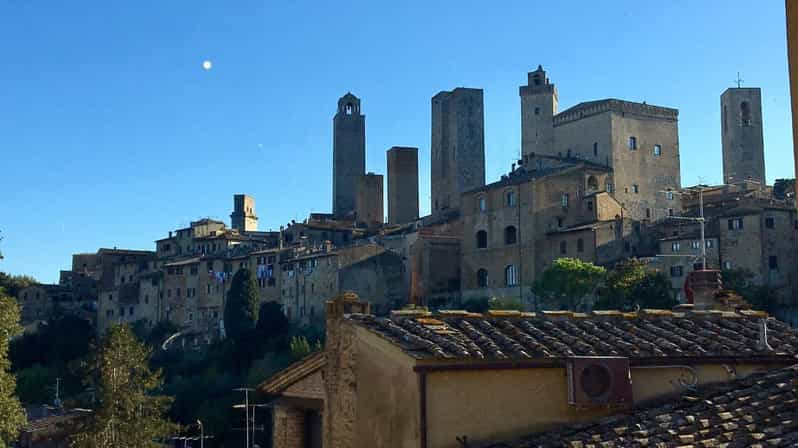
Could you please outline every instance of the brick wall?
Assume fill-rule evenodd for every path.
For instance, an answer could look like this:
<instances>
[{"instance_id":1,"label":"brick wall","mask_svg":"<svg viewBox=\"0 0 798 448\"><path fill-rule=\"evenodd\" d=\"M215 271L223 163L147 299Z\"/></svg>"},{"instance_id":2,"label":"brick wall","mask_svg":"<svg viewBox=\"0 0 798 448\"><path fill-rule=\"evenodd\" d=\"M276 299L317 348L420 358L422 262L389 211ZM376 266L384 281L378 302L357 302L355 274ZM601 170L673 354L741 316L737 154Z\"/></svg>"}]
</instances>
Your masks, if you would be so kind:
<instances>
[{"instance_id":1,"label":"brick wall","mask_svg":"<svg viewBox=\"0 0 798 448\"><path fill-rule=\"evenodd\" d=\"M276 405L274 409L273 448L305 448L305 415L303 410L298 408L282 405Z\"/></svg>"}]
</instances>

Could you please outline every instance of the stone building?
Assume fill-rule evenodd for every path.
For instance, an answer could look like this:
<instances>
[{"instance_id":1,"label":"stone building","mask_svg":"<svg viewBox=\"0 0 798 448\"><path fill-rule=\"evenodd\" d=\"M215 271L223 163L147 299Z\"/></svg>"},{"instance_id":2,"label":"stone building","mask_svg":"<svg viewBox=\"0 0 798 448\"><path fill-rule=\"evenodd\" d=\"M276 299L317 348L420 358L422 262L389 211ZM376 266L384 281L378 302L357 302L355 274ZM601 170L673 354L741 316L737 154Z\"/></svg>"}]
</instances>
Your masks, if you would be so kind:
<instances>
[{"instance_id":1,"label":"stone building","mask_svg":"<svg viewBox=\"0 0 798 448\"><path fill-rule=\"evenodd\" d=\"M357 191L358 181L365 172L365 116L361 113L360 100L350 92L338 100L337 111L333 119L333 215L339 219L351 219L356 209Z\"/></svg>"},{"instance_id":2,"label":"stone building","mask_svg":"<svg viewBox=\"0 0 798 448\"><path fill-rule=\"evenodd\" d=\"M233 229L243 233L257 231L258 227L257 223L258 219L255 213L255 200L253 197L243 194L236 194L234 197L234 209L231 215L231 226Z\"/></svg>"},{"instance_id":3,"label":"stone building","mask_svg":"<svg viewBox=\"0 0 798 448\"><path fill-rule=\"evenodd\" d=\"M522 126L522 157L526 159L538 155L578 158L613 168L614 178L606 190L628 211L631 218L657 220L668 216L674 204L665 197L667 190L675 191L680 188L680 166L678 128L678 111L674 109L615 99L607 99L580 103L563 111L558 111L558 92L540 65L537 70L528 74L528 85L520 87Z\"/></svg>"},{"instance_id":4,"label":"stone building","mask_svg":"<svg viewBox=\"0 0 798 448\"><path fill-rule=\"evenodd\" d=\"M394 146L387 151L387 171L388 223L393 224L400 224L413 222L419 218L419 188L418 165L418 148Z\"/></svg>"},{"instance_id":5,"label":"stone building","mask_svg":"<svg viewBox=\"0 0 798 448\"><path fill-rule=\"evenodd\" d=\"M383 190L383 176L371 172L359 177L357 188L356 213L357 223L362 223L369 227L378 227L382 225L384 221Z\"/></svg>"},{"instance_id":6,"label":"stone building","mask_svg":"<svg viewBox=\"0 0 798 448\"><path fill-rule=\"evenodd\" d=\"M463 240L462 244L461 285L463 298L504 297L519 299L527 306L533 303L531 288L535 280L556 258L571 257L601 264L607 264L631 255L635 247L635 227L624 209L613 196L606 191L605 186L612 183L613 174L611 168L581 159L563 159L545 156L528 157L528 164L517 168L498 181L465 193L462 197ZM539 159L544 159L546 168L537 168Z\"/></svg>"},{"instance_id":7,"label":"stone building","mask_svg":"<svg viewBox=\"0 0 798 448\"><path fill-rule=\"evenodd\" d=\"M766 182L765 171L761 93L760 88L728 88L721 96L721 126L723 165L723 179L726 184L734 184L748 179L764 186Z\"/></svg>"},{"instance_id":8,"label":"stone building","mask_svg":"<svg viewBox=\"0 0 798 448\"><path fill-rule=\"evenodd\" d=\"M458 311L431 313L420 310L395 311L388 318L376 318L355 295L343 295L328 303L324 353L309 356L262 383L259 390L274 398L273 441L276 448L327 447L395 447L448 448L485 445L563 426L595 422L613 415L636 414L650 403L709 384L745 378L753 374L795 364L798 332L760 312L687 311L651 310L629 313L610 311L592 313L493 311L485 315ZM660 423L672 420L657 416ZM761 339L767 333L767 345Z\"/></svg>"},{"instance_id":9,"label":"stone building","mask_svg":"<svg viewBox=\"0 0 798 448\"><path fill-rule=\"evenodd\" d=\"M401 258L392 252L386 252L384 247L374 244L364 244L333 248L330 244L321 248L309 248L281 262L281 297L283 308L289 320L306 324L324 318L324 302L344 291L349 290L362 293L368 293L375 298L375 309L384 313L403 305L402 265Z\"/></svg>"},{"instance_id":10,"label":"stone building","mask_svg":"<svg viewBox=\"0 0 798 448\"><path fill-rule=\"evenodd\" d=\"M380 244L401 257L403 264L403 290L408 294L406 301L415 305L439 307L459 303L460 293L462 222L458 213L456 216L440 216L435 219L427 217L414 224L404 225L394 229L387 229L380 240Z\"/></svg>"},{"instance_id":11,"label":"stone building","mask_svg":"<svg viewBox=\"0 0 798 448\"><path fill-rule=\"evenodd\" d=\"M702 269L703 265L700 234L700 228L696 225L684 226L674 234L660 239L659 244L658 256L653 260L652 267L656 270L661 272L670 279L673 294L680 303L686 303L684 288L685 281L691 272ZM720 269L720 244L719 235L713 231L705 233L706 259L707 269Z\"/></svg>"},{"instance_id":12,"label":"stone building","mask_svg":"<svg viewBox=\"0 0 798 448\"><path fill-rule=\"evenodd\" d=\"M26 328L33 329L37 323L46 321L54 317L69 315L84 318L93 322L96 309L96 291L86 291L59 284L36 284L21 289L18 294L17 301L20 307L20 323Z\"/></svg>"},{"instance_id":13,"label":"stone building","mask_svg":"<svg viewBox=\"0 0 798 448\"><path fill-rule=\"evenodd\" d=\"M431 194L432 198L431 213L437 215L448 210L459 210L461 193L485 185L485 158L483 90L459 87L451 91L440 92L432 98L431 165Z\"/></svg>"}]
</instances>

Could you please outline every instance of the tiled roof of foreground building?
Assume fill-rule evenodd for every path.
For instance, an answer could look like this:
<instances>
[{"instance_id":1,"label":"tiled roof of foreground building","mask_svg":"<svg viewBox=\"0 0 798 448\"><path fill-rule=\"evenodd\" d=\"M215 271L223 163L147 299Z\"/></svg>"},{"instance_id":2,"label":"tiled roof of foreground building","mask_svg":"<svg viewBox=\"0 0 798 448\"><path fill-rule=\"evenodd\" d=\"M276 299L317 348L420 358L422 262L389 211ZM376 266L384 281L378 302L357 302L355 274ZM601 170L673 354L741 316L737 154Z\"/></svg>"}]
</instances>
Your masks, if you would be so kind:
<instances>
[{"instance_id":1,"label":"tiled roof of foreground building","mask_svg":"<svg viewBox=\"0 0 798 448\"><path fill-rule=\"evenodd\" d=\"M634 414L608 418L596 424L573 425L560 431L551 431L534 436L527 437L513 444L502 443L485 446L484 448L526 448L549 447L585 448L646 447L788 447L798 446L798 365L766 373L758 373L741 380L702 388L698 394L689 395L668 404L636 410Z\"/></svg>"},{"instance_id":2,"label":"tiled roof of foreground building","mask_svg":"<svg viewBox=\"0 0 798 448\"><path fill-rule=\"evenodd\" d=\"M588 314L565 312L524 313L511 311L490 312L486 315L457 311L443 311L434 315L417 311L399 311L384 319L369 315L353 315L349 317L390 341L415 358L487 360L515 360L549 358L565 358L573 356L622 356L632 358L690 357L749 357L782 355L794 358L798 353L798 331L760 312L750 311L731 312L709 311L689 311L683 313L659 310L644 310L638 313L596 312Z\"/></svg>"}]
</instances>

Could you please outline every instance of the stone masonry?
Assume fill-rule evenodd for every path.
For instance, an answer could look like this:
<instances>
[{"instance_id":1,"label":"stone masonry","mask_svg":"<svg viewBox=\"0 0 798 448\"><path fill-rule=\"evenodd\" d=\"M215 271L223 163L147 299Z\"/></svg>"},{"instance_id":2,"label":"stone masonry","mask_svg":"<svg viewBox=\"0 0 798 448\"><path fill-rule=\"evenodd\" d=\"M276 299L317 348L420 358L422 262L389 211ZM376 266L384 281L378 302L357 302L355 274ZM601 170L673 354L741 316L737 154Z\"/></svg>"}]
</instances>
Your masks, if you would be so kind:
<instances>
[{"instance_id":1,"label":"stone masonry","mask_svg":"<svg viewBox=\"0 0 798 448\"><path fill-rule=\"evenodd\" d=\"M336 218L351 218L356 208L356 201L358 181L365 172L365 116L361 114L359 98L350 93L348 93L338 100L338 108L333 120L333 213Z\"/></svg>"},{"instance_id":2,"label":"stone masonry","mask_svg":"<svg viewBox=\"0 0 798 448\"><path fill-rule=\"evenodd\" d=\"M445 211L459 209L461 193L485 185L485 158L483 90L459 87L451 91L440 92L432 98L431 163L431 193L432 197L431 212L435 216Z\"/></svg>"},{"instance_id":3,"label":"stone masonry","mask_svg":"<svg viewBox=\"0 0 798 448\"><path fill-rule=\"evenodd\" d=\"M387 151L387 171L388 181L387 186L388 192L388 222L392 224L399 224L416 221L419 216L419 189L418 166L418 148L410 147L400 147L394 146Z\"/></svg>"}]
</instances>

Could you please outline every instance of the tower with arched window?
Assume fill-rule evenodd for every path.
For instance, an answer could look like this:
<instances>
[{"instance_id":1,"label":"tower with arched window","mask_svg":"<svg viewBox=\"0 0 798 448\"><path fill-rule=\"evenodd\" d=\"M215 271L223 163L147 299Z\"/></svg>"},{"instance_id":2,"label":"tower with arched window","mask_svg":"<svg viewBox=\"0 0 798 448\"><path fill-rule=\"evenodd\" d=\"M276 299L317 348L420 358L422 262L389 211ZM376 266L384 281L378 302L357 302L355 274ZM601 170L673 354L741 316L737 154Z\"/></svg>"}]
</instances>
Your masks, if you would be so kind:
<instances>
[{"instance_id":1,"label":"tower with arched window","mask_svg":"<svg viewBox=\"0 0 798 448\"><path fill-rule=\"evenodd\" d=\"M333 119L333 213L336 218L353 218L356 207L358 184L365 173L365 116L361 114L360 101L355 95L348 93L338 100L337 111Z\"/></svg>"},{"instance_id":2,"label":"tower with arched window","mask_svg":"<svg viewBox=\"0 0 798 448\"><path fill-rule=\"evenodd\" d=\"M729 88L721 96L721 126L724 182L728 184L734 184L746 181L758 182L765 186L765 174L761 93L760 88Z\"/></svg>"}]
</instances>

